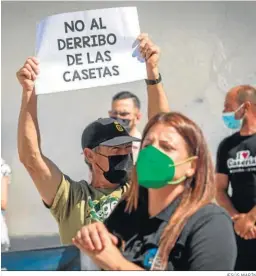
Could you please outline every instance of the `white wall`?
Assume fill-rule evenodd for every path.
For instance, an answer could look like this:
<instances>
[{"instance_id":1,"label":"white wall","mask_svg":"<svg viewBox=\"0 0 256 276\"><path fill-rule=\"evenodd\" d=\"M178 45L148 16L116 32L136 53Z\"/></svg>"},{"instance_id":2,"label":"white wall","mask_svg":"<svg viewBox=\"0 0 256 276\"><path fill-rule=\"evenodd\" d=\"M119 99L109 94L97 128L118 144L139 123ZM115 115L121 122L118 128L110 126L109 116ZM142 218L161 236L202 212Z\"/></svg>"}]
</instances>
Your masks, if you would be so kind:
<instances>
[{"instance_id":1,"label":"white wall","mask_svg":"<svg viewBox=\"0 0 256 276\"><path fill-rule=\"evenodd\" d=\"M139 14L141 30L150 34L153 39L162 49L161 68L165 88L173 110L180 111L194 119L203 129L209 143L211 151L215 155L217 145L222 138L230 133L222 126L221 115L223 100L227 89L238 83L256 84L256 37L255 33L256 19L255 15L256 3L248 2L126 2L2 2L2 155L13 168L13 181L11 185L8 218L11 235L31 235L48 234L57 232L57 225L49 213L43 206L30 178L18 159L16 143L18 117L21 98L21 90L17 82L15 74L27 57L34 54L35 42L35 31L36 23L48 15L65 12L108 7L129 6L137 6ZM144 81L128 84L76 91L72 95L67 92L39 97L39 119L44 153L54 161L62 170L76 180L87 177L87 170L83 162L80 145L80 136L85 125L97 118L106 115L110 106L111 96L123 89L127 89L137 94L142 101L143 111L144 116L140 126L141 130L146 122L146 111L147 101Z\"/></svg>"}]
</instances>

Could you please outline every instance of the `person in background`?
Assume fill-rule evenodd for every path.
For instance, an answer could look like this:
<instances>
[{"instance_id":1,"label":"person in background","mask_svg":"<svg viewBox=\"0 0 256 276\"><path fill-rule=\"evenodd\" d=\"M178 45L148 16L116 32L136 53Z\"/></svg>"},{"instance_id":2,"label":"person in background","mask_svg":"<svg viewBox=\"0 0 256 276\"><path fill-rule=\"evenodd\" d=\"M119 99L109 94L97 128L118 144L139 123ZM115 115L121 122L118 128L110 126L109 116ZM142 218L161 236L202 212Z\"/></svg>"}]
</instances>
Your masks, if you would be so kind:
<instances>
[{"instance_id":1,"label":"person in background","mask_svg":"<svg viewBox=\"0 0 256 276\"><path fill-rule=\"evenodd\" d=\"M85 161L92 173L92 180L90 184L84 180L78 182L73 180L62 172L42 151L41 144L41 140L37 115L37 98L34 87L36 78L39 72L39 63L37 59L33 57L27 59L24 65L17 73L18 79L23 89L18 128L18 146L19 158L30 175L46 206L48 207L58 223L61 240L63 244L68 244L72 243L72 239L77 232L82 226L95 221L104 221L112 211L124 193L127 189L126 180L132 165L130 156L132 152L131 143L138 140L130 136L124 128L115 120L110 118L106 118L95 121L85 128L81 141ZM146 80L148 96L148 119L161 111L169 110L167 98L164 92L158 68L159 54L159 48L149 39L147 34L141 34L138 38L140 52L145 58L148 80Z\"/></svg>"},{"instance_id":2,"label":"person in background","mask_svg":"<svg viewBox=\"0 0 256 276\"><path fill-rule=\"evenodd\" d=\"M138 97L132 93L128 91L124 91L117 93L112 99L112 107L110 111L109 110L109 115L111 118L118 119L120 123L124 126L131 136L141 139L141 134L138 129L137 126L140 121L141 117L141 111L140 113L141 105L140 101ZM137 157L140 146L140 142L133 142L132 148L133 156L133 161L136 162Z\"/></svg>"},{"instance_id":3,"label":"person in background","mask_svg":"<svg viewBox=\"0 0 256 276\"><path fill-rule=\"evenodd\" d=\"M96 223L83 227L72 241L76 246L86 254L88 254L99 267L105 270L199 270L207 271L212 270L233 270L236 258L236 242L231 218L225 210L214 203L215 193L214 168L211 156L201 130L193 121L178 113L171 112L158 114L149 121L142 135L142 146L132 173L131 186L127 193L104 223Z\"/></svg>"},{"instance_id":4,"label":"person in background","mask_svg":"<svg viewBox=\"0 0 256 276\"><path fill-rule=\"evenodd\" d=\"M1 158L1 247L2 251L8 251L10 247L10 243L7 224L6 225L5 213L7 209L8 197L8 191L9 187L8 187L11 181L11 169L9 165Z\"/></svg>"},{"instance_id":5,"label":"person in background","mask_svg":"<svg viewBox=\"0 0 256 276\"><path fill-rule=\"evenodd\" d=\"M236 234L238 250L238 255L235 270L256 270L256 91L255 87L247 85L241 85L233 88L227 93L224 105L223 116L223 120L226 126L230 129L236 131L234 134L224 139L219 146L217 156L217 173L216 177L217 195L217 202L226 209L234 221L234 227ZM230 197L228 193L229 184L232 188L232 196Z\"/></svg>"}]
</instances>

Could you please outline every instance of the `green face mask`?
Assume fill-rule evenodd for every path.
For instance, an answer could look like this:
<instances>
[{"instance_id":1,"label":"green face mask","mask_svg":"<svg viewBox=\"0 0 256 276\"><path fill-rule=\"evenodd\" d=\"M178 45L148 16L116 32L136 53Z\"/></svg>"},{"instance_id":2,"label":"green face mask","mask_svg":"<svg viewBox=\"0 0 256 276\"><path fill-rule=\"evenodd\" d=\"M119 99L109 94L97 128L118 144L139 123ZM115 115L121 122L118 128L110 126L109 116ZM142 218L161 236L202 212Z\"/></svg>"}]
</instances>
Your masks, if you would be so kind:
<instances>
[{"instance_id":1,"label":"green face mask","mask_svg":"<svg viewBox=\"0 0 256 276\"><path fill-rule=\"evenodd\" d=\"M186 176L184 176L179 179L175 181L172 181L175 175L175 167L182 164L186 163L196 158L197 157L193 157L189 158L182 162L174 164L173 160L165 154L163 153L153 146L148 146L141 150L139 154L138 159L136 163L136 168L138 180L138 184L146 188L152 188L156 189L161 188L169 184L175 185L180 183L186 179Z\"/></svg>"}]
</instances>

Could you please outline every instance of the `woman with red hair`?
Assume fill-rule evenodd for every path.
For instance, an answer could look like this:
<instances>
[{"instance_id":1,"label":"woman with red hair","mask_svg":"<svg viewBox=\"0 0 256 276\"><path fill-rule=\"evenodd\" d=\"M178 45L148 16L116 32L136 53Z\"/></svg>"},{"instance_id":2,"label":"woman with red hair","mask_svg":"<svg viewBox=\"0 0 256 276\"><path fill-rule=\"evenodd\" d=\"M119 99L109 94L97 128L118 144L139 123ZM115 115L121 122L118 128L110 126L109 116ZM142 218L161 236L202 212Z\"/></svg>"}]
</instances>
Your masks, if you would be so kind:
<instances>
[{"instance_id":1,"label":"woman with red hair","mask_svg":"<svg viewBox=\"0 0 256 276\"><path fill-rule=\"evenodd\" d=\"M233 270L237 252L235 238L231 219L225 210L215 204L214 166L206 143L201 130L193 121L178 113L160 113L149 121L143 133L141 148L136 165L132 173L131 187L123 199L117 206L109 218L104 223L96 223L83 227L72 241L78 248L91 257L94 262L101 268L107 270Z\"/></svg>"}]
</instances>

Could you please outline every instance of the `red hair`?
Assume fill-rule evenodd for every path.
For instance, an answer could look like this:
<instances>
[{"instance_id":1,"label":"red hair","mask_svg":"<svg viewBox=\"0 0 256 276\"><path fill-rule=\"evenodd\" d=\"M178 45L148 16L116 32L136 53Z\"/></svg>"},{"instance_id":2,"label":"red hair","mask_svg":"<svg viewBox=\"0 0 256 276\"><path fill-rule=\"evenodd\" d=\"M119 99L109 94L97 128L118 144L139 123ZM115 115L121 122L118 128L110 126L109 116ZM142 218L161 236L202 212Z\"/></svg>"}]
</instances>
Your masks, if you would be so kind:
<instances>
[{"instance_id":1,"label":"red hair","mask_svg":"<svg viewBox=\"0 0 256 276\"><path fill-rule=\"evenodd\" d=\"M213 201L215 196L214 173L214 168L211 156L201 129L191 120L180 113L171 112L169 113L161 113L155 116L149 121L144 130L142 137L142 143L152 127L157 124L162 124L173 127L184 139L186 143L189 156L198 156L196 170L194 176L186 180L185 189L181 196L181 200L173 215L171 217L161 236L159 250L163 263L167 264L168 257L185 225L190 217L200 209L200 208ZM139 190L137 179L136 168L133 168L131 179L131 186L125 197L126 203L126 211L136 210L138 204Z\"/></svg>"}]
</instances>

